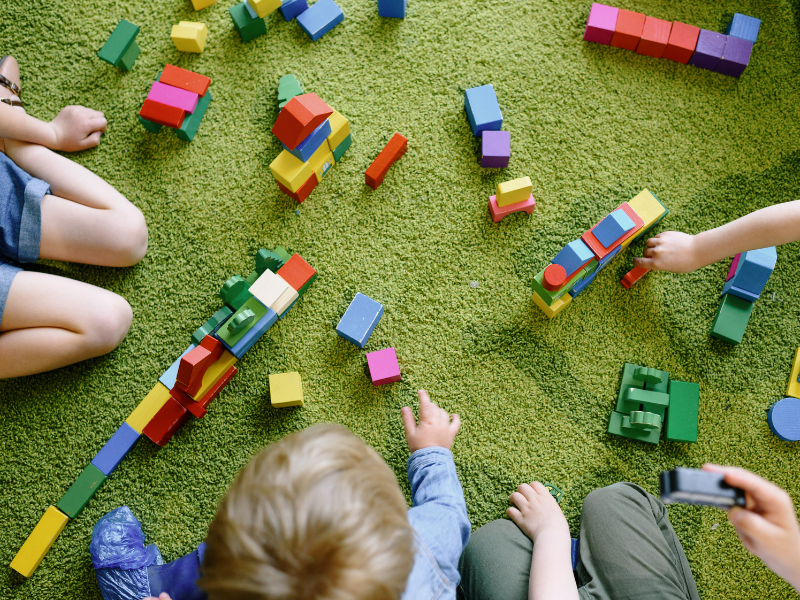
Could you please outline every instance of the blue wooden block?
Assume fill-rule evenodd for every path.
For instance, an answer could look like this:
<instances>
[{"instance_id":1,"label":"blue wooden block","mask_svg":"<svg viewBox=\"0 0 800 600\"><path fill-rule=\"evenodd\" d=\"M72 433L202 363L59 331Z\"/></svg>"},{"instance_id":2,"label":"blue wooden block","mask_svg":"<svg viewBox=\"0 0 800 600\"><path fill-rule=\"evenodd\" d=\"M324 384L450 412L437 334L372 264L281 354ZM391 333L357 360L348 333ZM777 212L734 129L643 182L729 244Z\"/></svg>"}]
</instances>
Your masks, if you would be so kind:
<instances>
[{"instance_id":1,"label":"blue wooden block","mask_svg":"<svg viewBox=\"0 0 800 600\"><path fill-rule=\"evenodd\" d=\"M503 122L503 118L493 86L488 84L483 86L467 89L465 93L465 107L473 135L478 136L482 131L489 130L500 130Z\"/></svg>"},{"instance_id":2,"label":"blue wooden block","mask_svg":"<svg viewBox=\"0 0 800 600\"><path fill-rule=\"evenodd\" d=\"M180 364L181 358L187 354L197 346L195 344L191 344L175 361L163 375L158 380L168 389L172 389L175 384Z\"/></svg>"},{"instance_id":3,"label":"blue wooden block","mask_svg":"<svg viewBox=\"0 0 800 600\"><path fill-rule=\"evenodd\" d=\"M599 261L598 271L602 270L622 249L621 246L619 246L609 253Z\"/></svg>"},{"instance_id":4,"label":"blue wooden block","mask_svg":"<svg viewBox=\"0 0 800 600\"><path fill-rule=\"evenodd\" d=\"M606 248L610 247L614 243L626 233L635 227L635 224L625 212L624 210L620 209L614 211L608 215L592 229L592 232L601 244Z\"/></svg>"},{"instance_id":5,"label":"blue wooden block","mask_svg":"<svg viewBox=\"0 0 800 600\"><path fill-rule=\"evenodd\" d=\"M755 44L757 40L758 33L760 28L761 20L756 18L745 15L739 13L735 13L726 30L726 35L729 35L747 40Z\"/></svg>"},{"instance_id":6,"label":"blue wooden block","mask_svg":"<svg viewBox=\"0 0 800 600\"><path fill-rule=\"evenodd\" d=\"M331 126L328 119L327 119L303 140L298 145L293 151L284 145L282 146L294 156L303 162L307 162L311 157L319 148L323 144L327 143L327 139L332 131Z\"/></svg>"},{"instance_id":7,"label":"blue wooden block","mask_svg":"<svg viewBox=\"0 0 800 600\"><path fill-rule=\"evenodd\" d=\"M768 423L771 430L778 438L784 441L800 441L800 399L788 397L773 404L768 413Z\"/></svg>"},{"instance_id":8,"label":"blue wooden block","mask_svg":"<svg viewBox=\"0 0 800 600\"><path fill-rule=\"evenodd\" d=\"M372 332L377 325L384 312L383 306L374 300L359 292L353 300L337 325L336 330L338 335L361 348L365 346Z\"/></svg>"},{"instance_id":9,"label":"blue wooden block","mask_svg":"<svg viewBox=\"0 0 800 600\"><path fill-rule=\"evenodd\" d=\"M760 294L755 294L747 290L735 286L733 280L729 280L724 285L721 295L724 295L729 293L750 302L755 302L760 296Z\"/></svg>"},{"instance_id":10,"label":"blue wooden block","mask_svg":"<svg viewBox=\"0 0 800 600\"><path fill-rule=\"evenodd\" d=\"M121 426L92 460L91 463L106 476L110 476L111 474L140 437L139 433L126 423Z\"/></svg>"},{"instance_id":11,"label":"blue wooden block","mask_svg":"<svg viewBox=\"0 0 800 600\"><path fill-rule=\"evenodd\" d=\"M378 4L379 16L387 18L393 18L404 19L406 14L407 4L407 0L378 0Z\"/></svg>"},{"instance_id":12,"label":"blue wooden block","mask_svg":"<svg viewBox=\"0 0 800 600\"><path fill-rule=\"evenodd\" d=\"M566 271L568 276L576 271L594 257L594 253L580 238L566 245L550 262L562 266Z\"/></svg>"},{"instance_id":13,"label":"blue wooden block","mask_svg":"<svg viewBox=\"0 0 800 600\"><path fill-rule=\"evenodd\" d=\"M593 282L600 269L599 268L593 272L585 277L576 282L572 288L568 293L574 298L576 297Z\"/></svg>"},{"instance_id":14,"label":"blue wooden block","mask_svg":"<svg viewBox=\"0 0 800 600\"><path fill-rule=\"evenodd\" d=\"M290 21L295 18L308 9L307 0L284 0L280 9L281 13L286 21Z\"/></svg>"},{"instance_id":15,"label":"blue wooden block","mask_svg":"<svg viewBox=\"0 0 800 600\"><path fill-rule=\"evenodd\" d=\"M310 38L314 41L319 39L344 19L344 13L334 0L319 0L298 16L297 20L301 27Z\"/></svg>"},{"instance_id":16,"label":"blue wooden block","mask_svg":"<svg viewBox=\"0 0 800 600\"><path fill-rule=\"evenodd\" d=\"M770 247L741 253L735 274L726 284L748 292L758 298L774 269L777 259L776 247Z\"/></svg>"},{"instance_id":17,"label":"blue wooden block","mask_svg":"<svg viewBox=\"0 0 800 600\"><path fill-rule=\"evenodd\" d=\"M577 565L579 557L579 539L571 538L571 557L572 567L573 571L577 569Z\"/></svg>"},{"instance_id":18,"label":"blue wooden block","mask_svg":"<svg viewBox=\"0 0 800 600\"><path fill-rule=\"evenodd\" d=\"M267 308L267 312L235 345L231 347L221 338L217 337L226 349L238 359L241 359L252 347L269 329L278 319L277 313L274 310Z\"/></svg>"}]
</instances>

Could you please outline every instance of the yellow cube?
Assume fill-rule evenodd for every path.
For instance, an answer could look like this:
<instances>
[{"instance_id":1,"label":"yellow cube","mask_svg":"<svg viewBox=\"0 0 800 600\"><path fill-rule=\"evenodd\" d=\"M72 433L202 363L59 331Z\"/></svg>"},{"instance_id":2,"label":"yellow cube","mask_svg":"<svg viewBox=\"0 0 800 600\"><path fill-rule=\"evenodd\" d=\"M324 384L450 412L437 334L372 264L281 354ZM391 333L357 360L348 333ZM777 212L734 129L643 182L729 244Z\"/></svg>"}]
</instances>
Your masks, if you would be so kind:
<instances>
[{"instance_id":1,"label":"yellow cube","mask_svg":"<svg viewBox=\"0 0 800 600\"><path fill-rule=\"evenodd\" d=\"M281 0L248 0L248 3L252 9L256 12L259 18L262 18L281 7L282 4Z\"/></svg>"},{"instance_id":2,"label":"yellow cube","mask_svg":"<svg viewBox=\"0 0 800 600\"><path fill-rule=\"evenodd\" d=\"M308 162L302 162L288 151L284 149L270 165L270 169L275 179L292 192L297 192L308 180L312 176L313 171Z\"/></svg>"},{"instance_id":3,"label":"yellow cube","mask_svg":"<svg viewBox=\"0 0 800 600\"><path fill-rule=\"evenodd\" d=\"M798 383L797 379L800 372L800 348L798 348L795 355L793 366L787 387L786 395L797 398L800 397L800 383Z\"/></svg>"},{"instance_id":4,"label":"yellow cube","mask_svg":"<svg viewBox=\"0 0 800 600\"><path fill-rule=\"evenodd\" d=\"M25 577L30 577L54 543L70 519L55 507L50 506L11 562L10 567Z\"/></svg>"},{"instance_id":5,"label":"yellow cube","mask_svg":"<svg viewBox=\"0 0 800 600\"><path fill-rule=\"evenodd\" d=\"M498 207L502 207L526 200L531 196L532 190L532 182L528 176L502 183L497 186L496 193L496 202Z\"/></svg>"},{"instance_id":6,"label":"yellow cube","mask_svg":"<svg viewBox=\"0 0 800 600\"><path fill-rule=\"evenodd\" d=\"M334 110L332 114L328 119L332 131L327 140L332 153L345 139L351 133L349 121L336 111Z\"/></svg>"},{"instance_id":7,"label":"yellow cube","mask_svg":"<svg viewBox=\"0 0 800 600\"><path fill-rule=\"evenodd\" d=\"M646 230L667 212L664 207L649 190L645 189L627 203L635 211L644 222L642 230Z\"/></svg>"},{"instance_id":8,"label":"yellow cube","mask_svg":"<svg viewBox=\"0 0 800 600\"><path fill-rule=\"evenodd\" d=\"M269 379L271 403L273 407L280 407L303 406L303 395L301 378L299 372L292 372L280 374L270 374Z\"/></svg>"},{"instance_id":9,"label":"yellow cube","mask_svg":"<svg viewBox=\"0 0 800 600\"><path fill-rule=\"evenodd\" d=\"M191 0L194 10L198 11L211 5L215 4L217 0Z\"/></svg>"},{"instance_id":10,"label":"yellow cube","mask_svg":"<svg viewBox=\"0 0 800 600\"><path fill-rule=\"evenodd\" d=\"M320 183L323 177L328 170L334 163L333 155L328 144L323 143L311 157L308 162L317 179L317 182Z\"/></svg>"},{"instance_id":11,"label":"yellow cube","mask_svg":"<svg viewBox=\"0 0 800 600\"><path fill-rule=\"evenodd\" d=\"M185 52L202 53L205 47L208 30L205 24L181 21L178 25L173 26L171 33L172 40L178 50Z\"/></svg>"},{"instance_id":12,"label":"yellow cube","mask_svg":"<svg viewBox=\"0 0 800 600\"><path fill-rule=\"evenodd\" d=\"M155 386L139 404L126 420L128 425L140 434L147 425L167 401L170 397L169 390L161 382L157 382Z\"/></svg>"},{"instance_id":13,"label":"yellow cube","mask_svg":"<svg viewBox=\"0 0 800 600\"><path fill-rule=\"evenodd\" d=\"M567 305L572 301L572 297L568 292L556 300L552 305L548 306L546 302L534 291L533 296L534 304L544 312L549 318L553 318L555 316Z\"/></svg>"}]
</instances>

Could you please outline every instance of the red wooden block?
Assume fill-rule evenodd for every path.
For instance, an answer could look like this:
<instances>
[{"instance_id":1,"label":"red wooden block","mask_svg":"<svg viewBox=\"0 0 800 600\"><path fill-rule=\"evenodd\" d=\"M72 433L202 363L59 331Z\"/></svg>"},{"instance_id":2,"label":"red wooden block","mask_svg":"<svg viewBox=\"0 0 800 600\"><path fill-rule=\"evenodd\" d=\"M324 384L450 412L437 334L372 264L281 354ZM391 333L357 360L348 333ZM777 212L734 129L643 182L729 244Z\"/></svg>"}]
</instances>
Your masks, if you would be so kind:
<instances>
[{"instance_id":1,"label":"red wooden block","mask_svg":"<svg viewBox=\"0 0 800 600\"><path fill-rule=\"evenodd\" d=\"M684 64L688 63L694 53L701 28L674 21L667 46L661 58L663 58Z\"/></svg>"},{"instance_id":2,"label":"red wooden block","mask_svg":"<svg viewBox=\"0 0 800 600\"><path fill-rule=\"evenodd\" d=\"M162 447L171 439L174 434L189 418L189 412L174 398L170 397L143 430L143 434L156 444Z\"/></svg>"},{"instance_id":3,"label":"red wooden block","mask_svg":"<svg viewBox=\"0 0 800 600\"><path fill-rule=\"evenodd\" d=\"M641 39L635 51L639 54L649 56L656 58L661 58L667 46L669 39L672 26L671 22L647 16L644 25Z\"/></svg>"},{"instance_id":4,"label":"red wooden block","mask_svg":"<svg viewBox=\"0 0 800 600\"><path fill-rule=\"evenodd\" d=\"M581 236L582 241L588 245L595 255L598 261L615 249L625 240L635 235L643 226L644 222L640 216L633 210L626 201L615 210L622 209L634 223L635 227L626 233L609 247L605 248L599 240L595 236L592 230L593 228L588 231Z\"/></svg>"},{"instance_id":5,"label":"red wooden block","mask_svg":"<svg viewBox=\"0 0 800 600\"><path fill-rule=\"evenodd\" d=\"M333 109L313 93L293 97L280 112L271 132L290 150L294 150L298 144L302 141L329 117L333 113Z\"/></svg>"},{"instance_id":6,"label":"red wooden block","mask_svg":"<svg viewBox=\"0 0 800 600\"><path fill-rule=\"evenodd\" d=\"M292 192L278 181L276 179L276 182L281 190L282 191L300 203L301 203L308 197L318 184L318 181L315 174L312 174L310 178L299 188L297 192Z\"/></svg>"},{"instance_id":7,"label":"red wooden block","mask_svg":"<svg viewBox=\"0 0 800 600\"><path fill-rule=\"evenodd\" d=\"M196 395L202 386L202 382L208 368L220 358L224 349L222 343L210 334L203 338L200 346L196 347L182 358L179 367L178 375L174 386L192 397Z\"/></svg>"},{"instance_id":8,"label":"red wooden block","mask_svg":"<svg viewBox=\"0 0 800 600\"><path fill-rule=\"evenodd\" d=\"M169 64L167 64L158 80L162 83L183 89L204 96L211 82L210 78Z\"/></svg>"},{"instance_id":9,"label":"red wooden block","mask_svg":"<svg viewBox=\"0 0 800 600\"><path fill-rule=\"evenodd\" d=\"M222 376L198 403L206 410L210 404L217 396L220 392L238 372L235 366L231 366L229 370Z\"/></svg>"},{"instance_id":10,"label":"red wooden block","mask_svg":"<svg viewBox=\"0 0 800 600\"><path fill-rule=\"evenodd\" d=\"M614 33L610 45L616 47L626 49L631 51L635 51L639 43L646 18L644 14L634 12L622 9L620 8Z\"/></svg>"},{"instance_id":11,"label":"red wooden block","mask_svg":"<svg viewBox=\"0 0 800 600\"><path fill-rule=\"evenodd\" d=\"M316 274L316 270L312 267L298 254L294 254L277 272L277 275L281 276L294 290L298 291Z\"/></svg>"},{"instance_id":12,"label":"red wooden block","mask_svg":"<svg viewBox=\"0 0 800 600\"><path fill-rule=\"evenodd\" d=\"M564 286L567 281L567 273L563 266L556 264L550 264L544 271L542 284L545 289L549 291L555 291Z\"/></svg>"},{"instance_id":13,"label":"red wooden block","mask_svg":"<svg viewBox=\"0 0 800 600\"><path fill-rule=\"evenodd\" d=\"M635 267L625 275L621 281L621 283L626 289L630 289L637 281L649 272L649 269L641 267Z\"/></svg>"},{"instance_id":14,"label":"red wooden block","mask_svg":"<svg viewBox=\"0 0 800 600\"><path fill-rule=\"evenodd\" d=\"M185 110L159 103L147 98L144 102L139 114L144 119L165 126L175 128L180 128L186 113Z\"/></svg>"},{"instance_id":15,"label":"red wooden block","mask_svg":"<svg viewBox=\"0 0 800 600\"><path fill-rule=\"evenodd\" d=\"M170 392L171 397L177 401L191 414L197 418L202 418L207 412L205 408L181 390L177 388L172 388Z\"/></svg>"},{"instance_id":16,"label":"red wooden block","mask_svg":"<svg viewBox=\"0 0 800 600\"><path fill-rule=\"evenodd\" d=\"M407 138L397 132L394 135L370 166L365 173L365 183L373 189L377 189L384 179L390 167L400 158L404 155L407 149Z\"/></svg>"}]
</instances>

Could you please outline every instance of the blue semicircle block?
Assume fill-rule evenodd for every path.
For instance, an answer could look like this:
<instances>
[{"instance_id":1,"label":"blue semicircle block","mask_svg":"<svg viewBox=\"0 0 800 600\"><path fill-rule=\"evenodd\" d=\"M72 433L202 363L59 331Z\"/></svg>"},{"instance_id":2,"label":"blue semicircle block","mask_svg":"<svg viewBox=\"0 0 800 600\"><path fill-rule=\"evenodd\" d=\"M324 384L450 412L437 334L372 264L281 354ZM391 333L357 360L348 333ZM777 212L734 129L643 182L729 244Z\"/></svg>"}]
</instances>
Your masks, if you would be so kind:
<instances>
[{"instance_id":1,"label":"blue semicircle block","mask_svg":"<svg viewBox=\"0 0 800 600\"><path fill-rule=\"evenodd\" d=\"M780 439L784 441L800 441L800 399L788 397L777 402L769 409L768 416L768 424L773 433Z\"/></svg>"}]
</instances>

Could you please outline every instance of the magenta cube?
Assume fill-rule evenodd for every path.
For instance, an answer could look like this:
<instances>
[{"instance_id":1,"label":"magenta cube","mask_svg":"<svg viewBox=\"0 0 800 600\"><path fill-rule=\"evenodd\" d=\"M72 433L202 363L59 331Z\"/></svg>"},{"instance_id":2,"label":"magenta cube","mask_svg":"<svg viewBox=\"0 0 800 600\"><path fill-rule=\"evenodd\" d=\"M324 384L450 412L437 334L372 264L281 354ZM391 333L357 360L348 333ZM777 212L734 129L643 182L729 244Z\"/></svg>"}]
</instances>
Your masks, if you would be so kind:
<instances>
[{"instance_id":1,"label":"magenta cube","mask_svg":"<svg viewBox=\"0 0 800 600\"><path fill-rule=\"evenodd\" d=\"M486 168L504 168L508 167L511 152L510 147L510 132L504 131L494 131L486 130L482 132L482 150L481 167Z\"/></svg>"},{"instance_id":2,"label":"magenta cube","mask_svg":"<svg viewBox=\"0 0 800 600\"><path fill-rule=\"evenodd\" d=\"M605 45L609 45L614 33L619 11L618 8L597 3L593 3L590 11L584 36L584 41L594 42Z\"/></svg>"},{"instance_id":3,"label":"magenta cube","mask_svg":"<svg viewBox=\"0 0 800 600\"><path fill-rule=\"evenodd\" d=\"M156 80L152 86L147 98L156 102L181 109L189 113L193 113L200 97L197 93L191 92L162 83Z\"/></svg>"},{"instance_id":4,"label":"magenta cube","mask_svg":"<svg viewBox=\"0 0 800 600\"><path fill-rule=\"evenodd\" d=\"M384 385L388 383L400 381L401 375L394 347L391 347L386 349L369 353L366 356L370 375L374 386Z\"/></svg>"}]
</instances>

